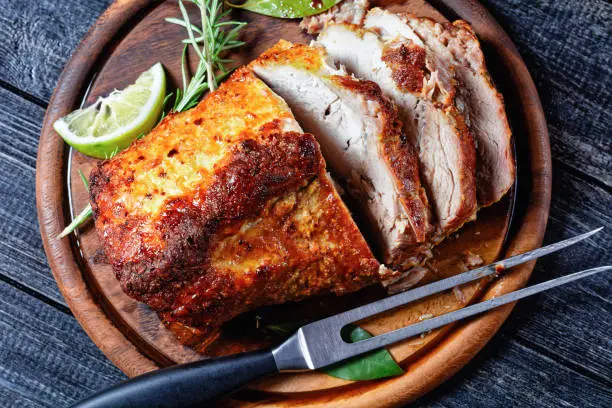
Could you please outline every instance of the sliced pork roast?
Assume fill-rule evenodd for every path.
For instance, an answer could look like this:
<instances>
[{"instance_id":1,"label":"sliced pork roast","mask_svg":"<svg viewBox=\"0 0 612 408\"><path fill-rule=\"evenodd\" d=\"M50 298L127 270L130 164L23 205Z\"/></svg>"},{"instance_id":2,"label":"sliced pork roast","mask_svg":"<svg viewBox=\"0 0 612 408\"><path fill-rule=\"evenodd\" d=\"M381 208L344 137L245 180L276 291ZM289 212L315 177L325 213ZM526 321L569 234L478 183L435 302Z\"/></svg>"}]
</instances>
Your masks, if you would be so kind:
<instances>
[{"instance_id":1,"label":"sliced pork roast","mask_svg":"<svg viewBox=\"0 0 612 408\"><path fill-rule=\"evenodd\" d=\"M370 6L369 0L343 0L343 1L324 12L313 16L306 17L300 22L300 27L308 33L313 34L319 33L328 23L346 23L358 25L362 25L364 21L367 11Z\"/></svg>"},{"instance_id":2,"label":"sliced pork roast","mask_svg":"<svg viewBox=\"0 0 612 408\"><path fill-rule=\"evenodd\" d=\"M388 270L380 267L331 182L316 139L311 134L304 134L287 105L247 68L241 68L196 107L186 112L168 115L151 133L111 159L100 163L91 173L91 201L96 229L122 288L128 295L146 303L160 314L163 321L185 344L208 344L221 324L242 313L261 306L300 300L313 295L329 293L344 294L374 283L388 276Z\"/></svg>"},{"instance_id":3,"label":"sliced pork roast","mask_svg":"<svg viewBox=\"0 0 612 408\"><path fill-rule=\"evenodd\" d=\"M379 32L383 37L392 39L407 38L425 48L427 53L435 63L435 75L444 78L454 75L456 82L456 94L453 102L464 116L470 130L475 139L477 150L477 193L480 206L487 206L499 201L514 183L515 169L511 141L511 133L506 115L502 96L497 90L487 70L478 39L469 24L460 20L450 24L441 24L426 18L420 18L407 14L399 15L375 7L367 14L365 27Z\"/></svg>"},{"instance_id":4,"label":"sliced pork roast","mask_svg":"<svg viewBox=\"0 0 612 408\"><path fill-rule=\"evenodd\" d=\"M418 151L421 173L436 220L437 231L432 240L436 243L474 217L477 209L475 186L475 151L473 139L464 123L462 116L452 105L444 108L430 99L429 94L446 99L445 92L452 93L452 80L440 77L432 78L428 73L427 64L436 64L435 60L428 58L422 46L417 42L405 38L385 42L375 33L352 25L332 24L321 32L317 43L326 48L329 56L359 77L378 83L385 94L398 105L406 134Z\"/></svg>"},{"instance_id":5,"label":"sliced pork roast","mask_svg":"<svg viewBox=\"0 0 612 408\"><path fill-rule=\"evenodd\" d=\"M328 164L339 178L346 183L350 194L370 221L381 249L383 261L393 269L404 269L421 261L428 248L427 241L430 230L428 202L420 181L417 156L412 145L402 136L401 123L398 119L396 107L382 95L380 89L375 83L356 79L328 64L325 52L321 47L297 46L283 40L251 64L253 71L288 103L300 124L317 138Z\"/></svg>"}]
</instances>

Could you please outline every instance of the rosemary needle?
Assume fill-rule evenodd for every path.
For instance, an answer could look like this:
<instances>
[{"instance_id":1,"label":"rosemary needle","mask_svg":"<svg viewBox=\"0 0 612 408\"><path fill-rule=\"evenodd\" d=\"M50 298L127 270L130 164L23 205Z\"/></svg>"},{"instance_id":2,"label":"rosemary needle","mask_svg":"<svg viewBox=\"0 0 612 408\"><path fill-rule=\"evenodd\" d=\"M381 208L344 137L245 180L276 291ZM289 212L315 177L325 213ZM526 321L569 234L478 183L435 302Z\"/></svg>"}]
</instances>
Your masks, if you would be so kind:
<instances>
[{"instance_id":1,"label":"rosemary needle","mask_svg":"<svg viewBox=\"0 0 612 408\"><path fill-rule=\"evenodd\" d=\"M78 170L78 173L88 193L89 193L89 183L86 177L82 171L80 170Z\"/></svg>"},{"instance_id":2,"label":"rosemary needle","mask_svg":"<svg viewBox=\"0 0 612 408\"><path fill-rule=\"evenodd\" d=\"M223 3L218 0L187 0L197 6L199 10L201 27L194 25L190 20L183 0L178 1L182 19L166 18L167 22L178 25L186 29L188 38L183 41L186 45L183 51L181 62L182 84L182 89L177 89L174 104L172 111L177 112L182 112L195 106L206 91L214 91L221 80L230 73L224 65L234 61L222 58L225 51L241 46L245 43L238 40L239 32L246 24L245 22L233 21L227 18L231 10L223 11ZM187 63L186 52L189 46L193 49L199 59L198 65L195 72L189 81L187 81Z\"/></svg>"},{"instance_id":3,"label":"rosemary needle","mask_svg":"<svg viewBox=\"0 0 612 408\"><path fill-rule=\"evenodd\" d=\"M65 228L58 236L58 238L63 238L75 230L93 215L92 208L89 203L82 211L81 213L77 215L69 225L65 227Z\"/></svg>"}]
</instances>

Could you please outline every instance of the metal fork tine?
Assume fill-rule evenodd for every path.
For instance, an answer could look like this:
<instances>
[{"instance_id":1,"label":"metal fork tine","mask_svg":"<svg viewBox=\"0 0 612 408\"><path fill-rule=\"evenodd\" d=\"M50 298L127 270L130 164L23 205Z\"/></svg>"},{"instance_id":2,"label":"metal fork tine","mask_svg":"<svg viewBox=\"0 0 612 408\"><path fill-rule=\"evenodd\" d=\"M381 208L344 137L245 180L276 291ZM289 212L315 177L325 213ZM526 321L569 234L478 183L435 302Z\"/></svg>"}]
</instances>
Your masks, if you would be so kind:
<instances>
[{"instance_id":1,"label":"metal fork tine","mask_svg":"<svg viewBox=\"0 0 612 408\"><path fill-rule=\"evenodd\" d=\"M493 274L568 247L595 234L604 228L600 227L589 232L521 254L517 255L501 261L435 282L356 308L304 326L305 328L311 325L332 327L337 330L346 325L414 301Z\"/></svg>"},{"instance_id":2,"label":"metal fork tine","mask_svg":"<svg viewBox=\"0 0 612 408\"><path fill-rule=\"evenodd\" d=\"M602 266L559 277L545 282L524 288L499 297L488 300L433 318L384 334L377 336L355 343L344 343L349 350L351 355L355 355L375 349L380 348L425 332L439 328L456 321L479 314L492 309L521 299L532 295L594 274L612 269L612 266Z\"/></svg>"},{"instance_id":3,"label":"metal fork tine","mask_svg":"<svg viewBox=\"0 0 612 408\"><path fill-rule=\"evenodd\" d=\"M443 326L450 323L517 300L541 291L593 274L611 269L611 265L587 270L536 285L493 299L479 303L381 335L355 343L346 343L341 336L341 328L346 325L380 313L385 311L454 287L495 273L565 248L589 237L603 229L599 228L590 232L476 269L353 309L303 326L292 336L272 351L279 370L316 369L405 339Z\"/></svg>"}]
</instances>

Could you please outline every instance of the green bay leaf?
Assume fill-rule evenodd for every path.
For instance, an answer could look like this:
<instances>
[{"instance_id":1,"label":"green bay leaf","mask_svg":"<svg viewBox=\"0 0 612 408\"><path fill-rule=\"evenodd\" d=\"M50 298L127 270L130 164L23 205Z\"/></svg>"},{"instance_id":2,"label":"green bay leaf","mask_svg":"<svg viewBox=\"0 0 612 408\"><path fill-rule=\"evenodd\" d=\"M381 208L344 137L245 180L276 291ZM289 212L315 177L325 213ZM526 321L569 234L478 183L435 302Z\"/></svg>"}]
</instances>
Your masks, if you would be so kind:
<instances>
[{"instance_id":1,"label":"green bay leaf","mask_svg":"<svg viewBox=\"0 0 612 408\"><path fill-rule=\"evenodd\" d=\"M317 14L327 10L342 0L246 0L244 3L238 4L226 0L226 4L231 7L243 9L268 16L282 18L298 18L305 17Z\"/></svg>"},{"instance_id":2,"label":"green bay leaf","mask_svg":"<svg viewBox=\"0 0 612 408\"><path fill-rule=\"evenodd\" d=\"M322 370L329 375L339 378L352 381L373 380L400 375L404 372L386 349L382 349L361 355L333 365ZM373 337L367 331L357 326L351 325L344 327L348 333L348 340L353 343Z\"/></svg>"}]
</instances>

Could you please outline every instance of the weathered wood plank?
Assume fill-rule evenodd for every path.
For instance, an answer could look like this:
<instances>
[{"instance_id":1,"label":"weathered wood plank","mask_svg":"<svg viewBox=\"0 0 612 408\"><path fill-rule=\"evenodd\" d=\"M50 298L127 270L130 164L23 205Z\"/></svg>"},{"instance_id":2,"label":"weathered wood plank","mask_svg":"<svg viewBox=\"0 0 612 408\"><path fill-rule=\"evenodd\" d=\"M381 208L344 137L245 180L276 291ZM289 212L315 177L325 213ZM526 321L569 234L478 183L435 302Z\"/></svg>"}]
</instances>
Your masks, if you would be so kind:
<instances>
[{"instance_id":1,"label":"weathered wood plank","mask_svg":"<svg viewBox=\"0 0 612 408\"><path fill-rule=\"evenodd\" d=\"M417 407L434 407L438 408L465 407L477 408L502 407L526 407L549 408L567 407L596 408L612 406L612 393L609 387L584 376L506 336L498 335L487 345L479 355L450 380L414 404Z\"/></svg>"},{"instance_id":2,"label":"weathered wood plank","mask_svg":"<svg viewBox=\"0 0 612 408\"><path fill-rule=\"evenodd\" d=\"M0 88L0 203L0 273L7 276L61 304L65 304L48 267L38 228L35 200L35 171L38 137L44 112L42 108Z\"/></svg>"},{"instance_id":3,"label":"weathered wood plank","mask_svg":"<svg viewBox=\"0 0 612 408\"><path fill-rule=\"evenodd\" d=\"M81 330L74 319L37 300L0 282L0 401L3 406L16 406L48 407L67 406L86 395L124 379L123 375L106 360ZM570 406L593 407L610 406L612 396L609 388L564 366L505 336L497 336L477 358L448 383L420 402L417 406L454 407L465 406L479 407L502 406L522 406L547 407Z\"/></svg>"},{"instance_id":4,"label":"weathered wood plank","mask_svg":"<svg viewBox=\"0 0 612 408\"><path fill-rule=\"evenodd\" d=\"M42 406L35 401L35 400L16 391L11 388L9 384L0 381L0 403L3 407L8 408L36 408Z\"/></svg>"},{"instance_id":5,"label":"weathered wood plank","mask_svg":"<svg viewBox=\"0 0 612 408\"><path fill-rule=\"evenodd\" d=\"M527 341L543 350L550 356L590 373L612 385L612 321L609 317L612 313L612 282L610 274L602 274L559 288L520 302L511 317L502 330L508 334ZM553 198L549 223L545 241L549 243L584 232L599 226L606 227L603 231L584 242L556 254L540 259L532 277L532 282L537 282L596 266L612 264L612 195L599 187L591 185L562 170L556 170L553 179Z\"/></svg>"},{"instance_id":6,"label":"weathered wood plank","mask_svg":"<svg viewBox=\"0 0 612 408\"><path fill-rule=\"evenodd\" d=\"M42 109L0 89L0 132L3 136L0 145L0 152L5 160L0 160L0 174L6 175L0 179L0 198L4 204L0 211L0 270L11 277L55 299L61 299L45 262L36 224L33 182L36 144L38 129L36 124L42 116ZM610 378L610 344L601 340L610 338L610 322L597 320L597 315L583 312L587 310L601 310L609 312L609 283L597 286L599 281L586 281L576 286L568 287L520 304L511 322L504 330L510 333L516 331L519 338L541 346L554 355L603 377ZM610 195L602 189L589 185L559 169L555 173L554 198L551 216L551 229L547 239L552 240L577 233L601 224L612 224L609 212ZM585 245L574 247L570 251L542 263L535 275L538 280L544 279L552 274L569 272L560 268L566 265L573 270L609 261L609 232L605 231ZM42 327L40 334L46 336L46 329ZM27 406L26 396L19 400ZM462 385L456 392L463 392ZM581 264L588 259L589 265ZM512 394L521 390L507 391Z\"/></svg>"},{"instance_id":7,"label":"weathered wood plank","mask_svg":"<svg viewBox=\"0 0 612 408\"><path fill-rule=\"evenodd\" d=\"M484 0L483 2L502 24L515 42L536 82L548 121L553 157L581 172L587 173L612 188L612 138L610 132L612 124L612 65L609 60L612 53L612 4L605 0L579 1L565 0L551 1L497 0Z\"/></svg>"},{"instance_id":8,"label":"weathered wood plank","mask_svg":"<svg viewBox=\"0 0 612 408\"><path fill-rule=\"evenodd\" d=\"M43 101L48 101L64 65L83 35L101 13L111 4L113 0L94 0L82 1L76 0L46 1L34 0L22 1L0 0L0 56L0 79Z\"/></svg>"},{"instance_id":9,"label":"weathered wood plank","mask_svg":"<svg viewBox=\"0 0 612 408\"><path fill-rule=\"evenodd\" d=\"M94 391L120 381L124 378L123 374L109 362L84 333L74 318L0 281L0 406L43 406L54 407L67 406Z\"/></svg>"}]
</instances>

